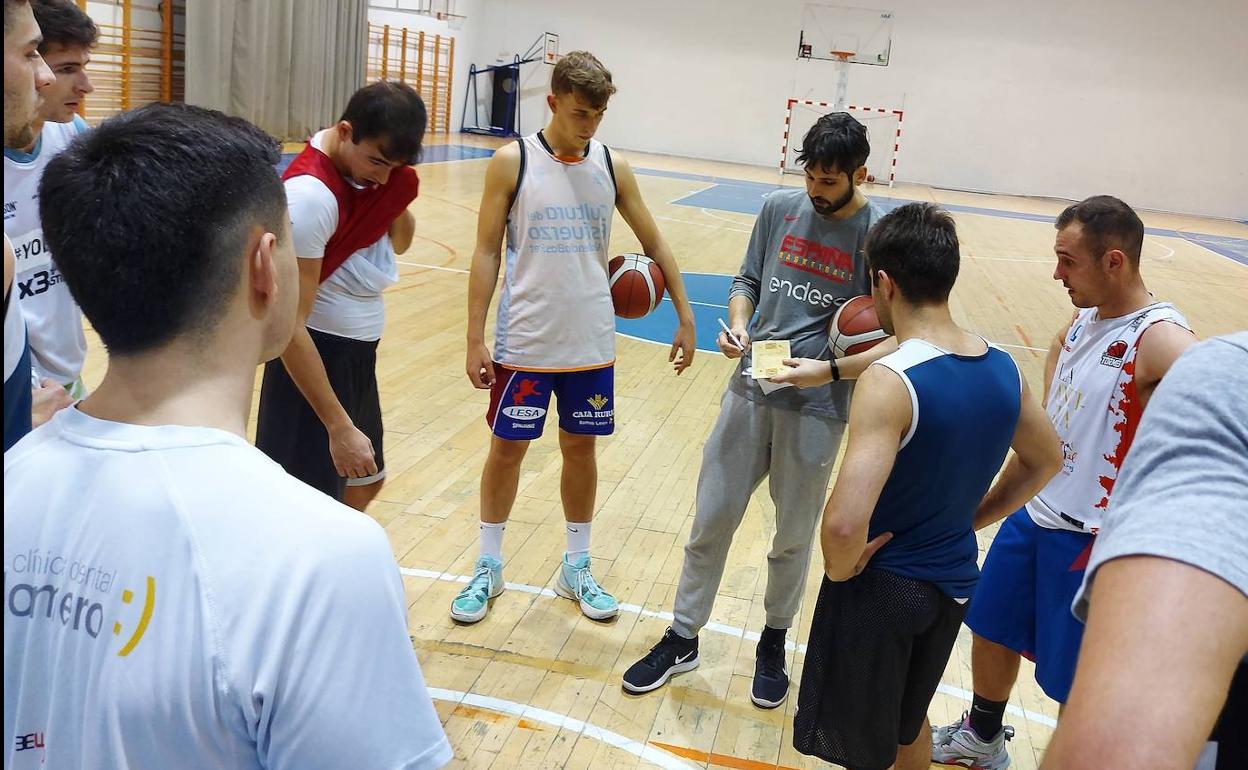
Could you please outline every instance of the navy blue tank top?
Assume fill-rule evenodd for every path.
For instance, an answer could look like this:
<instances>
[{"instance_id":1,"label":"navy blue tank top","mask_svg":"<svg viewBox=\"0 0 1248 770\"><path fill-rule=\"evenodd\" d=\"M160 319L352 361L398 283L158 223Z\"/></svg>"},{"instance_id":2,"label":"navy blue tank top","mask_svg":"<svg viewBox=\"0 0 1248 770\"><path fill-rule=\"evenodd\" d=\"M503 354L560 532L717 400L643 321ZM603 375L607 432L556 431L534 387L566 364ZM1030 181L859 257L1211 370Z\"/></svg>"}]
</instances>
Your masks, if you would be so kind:
<instances>
[{"instance_id":1,"label":"navy blue tank top","mask_svg":"<svg viewBox=\"0 0 1248 770\"><path fill-rule=\"evenodd\" d=\"M31 430L31 417L32 399L30 349L23 326L18 330L19 318L11 318L9 312L16 314L22 312L15 301L10 309L11 292L4 297L5 348L6 372L3 393L3 447L5 451ZM8 363L14 351L7 349L18 344L20 338L21 352L13 369L9 371Z\"/></svg>"},{"instance_id":2,"label":"navy blue tank top","mask_svg":"<svg viewBox=\"0 0 1248 770\"><path fill-rule=\"evenodd\" d=\"M869 538L888 531L894 536L872 559L870 567L933 583L954 599L970 599L978 579L977 544L972 526L974 513L1004 461L1014 434L1020 412L1022 381L1018 367L1007 353L991 345L982 356L957 355L919 339L908 339L896 351L877 362L898 374L909 389L912 408L911 424L871 519Z\"/></svg>"}]
</instances>

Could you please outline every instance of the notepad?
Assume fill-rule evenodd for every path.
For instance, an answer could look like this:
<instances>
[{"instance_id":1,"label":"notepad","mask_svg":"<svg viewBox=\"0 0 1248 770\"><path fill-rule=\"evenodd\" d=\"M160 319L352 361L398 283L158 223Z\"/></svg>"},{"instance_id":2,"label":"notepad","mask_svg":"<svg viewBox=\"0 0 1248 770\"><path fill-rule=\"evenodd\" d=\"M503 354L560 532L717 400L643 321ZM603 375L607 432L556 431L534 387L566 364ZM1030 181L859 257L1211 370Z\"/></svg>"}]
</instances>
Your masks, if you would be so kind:
<instances>
[{"instance_id":1,"label":"notepad","mask_svg":"<svg viewBox=\"0 0 1248 770\"><path fill-rule=\"evenodd\" d=\"M790 340L764 340L753 342L751 347L752 359L752 374L755 379L762 379L775 376L786 370L783 360L790 358Z\"/></svg>"}]
</instances>

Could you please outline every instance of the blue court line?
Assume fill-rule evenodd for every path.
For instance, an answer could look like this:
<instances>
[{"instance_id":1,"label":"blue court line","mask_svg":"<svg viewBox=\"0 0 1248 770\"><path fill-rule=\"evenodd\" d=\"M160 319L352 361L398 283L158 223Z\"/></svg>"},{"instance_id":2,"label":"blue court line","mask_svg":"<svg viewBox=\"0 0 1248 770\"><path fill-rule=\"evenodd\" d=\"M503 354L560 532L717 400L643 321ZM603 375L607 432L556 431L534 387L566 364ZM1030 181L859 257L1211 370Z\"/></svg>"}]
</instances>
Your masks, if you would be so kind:
<instances>
[{"instance_id":1,"label":"blue court line","mask_svg":"<svg viewBox=\"0 0 1248 770\"><path fill-rule=\"evenodd\" d=\"M727 178L681 172L641 168L634 168L634 173L639 175L660 177L694 181L768 191L786 188L777 184Z\"/></svg>"},{"instance_id":2,"label":"blue court line","mask_svg":"<svg viewBox=\"0 0 1248 770\"><path fill-rule=\"evenodd\" d=\"M477 159L492 157L494 149L462 145L443 144L441 145L426 145L422 152L421 163L430 163Z\"/></svg>"},{"instance_id":3,"label":"blue court line","mask_svg":"<svg viewBox=\"0 0 1248 770\"><path fill-rule=\"evenodd\" d=\"M719 330L717 318L727 319L728 294L734 276L714 273L681 272L695 320L697 350L719 353L716 340ZM616 333L642 340L664 344L669 344L678 325L674 307L666 293L661 303L651 314L638 319L616 318Z\"/></svg>"},{"instance_id":4,"label":"blue court line","mask_svg":"<svg viewBox=\"0 0 1248 770\"><path fill-rule=\"evenodd\" d=\"M756 215L761 211L765 198L774 191L788 188L776 185L720 183L688 195L671 202L678 205ZM1248 239L1178 231L1173 229L1145 228L1147 235L1179 238L1203 247L1248 267ZM1053 224L1055 217L1050 215L1016 212L955 204L942 204L943 208L951 212L988 216ZM913 201L905 198L871 197L872 202L886 212Z\"/></svg>"}]
</instances>

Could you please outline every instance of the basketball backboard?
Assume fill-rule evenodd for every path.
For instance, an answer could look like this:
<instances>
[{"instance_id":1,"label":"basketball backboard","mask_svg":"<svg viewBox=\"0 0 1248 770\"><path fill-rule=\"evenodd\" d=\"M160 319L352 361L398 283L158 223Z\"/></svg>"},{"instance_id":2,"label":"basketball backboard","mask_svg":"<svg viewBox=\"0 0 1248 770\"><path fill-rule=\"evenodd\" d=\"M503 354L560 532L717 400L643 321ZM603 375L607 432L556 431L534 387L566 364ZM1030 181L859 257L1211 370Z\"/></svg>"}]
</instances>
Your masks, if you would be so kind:
<instances>
[{"instance_id":1,"label":"basketball backboard","mask_svg":"<svg viewBox=\"0 0 1248 770\"><path fill-rule=\"evenodd\" d=\"M552 65L558 62L560 57L559 50L559 36L554 33L546 32L544 35L544 62Z\"/></svg>"},{"instance_id":2,"label":"basketball backboard","mask_svg":"<svg viewBox=\"0 0 1248 770\"><path fill-rule=\"evenodd\" d=\"M819 3L806 3L803 8L797 58L836 61L840 58L832 52L847 52L851 54L846 60L851 63L887 66L891 50L891 38L893 15L890 11L836 6Z\"/></svg>"}]
</instances>

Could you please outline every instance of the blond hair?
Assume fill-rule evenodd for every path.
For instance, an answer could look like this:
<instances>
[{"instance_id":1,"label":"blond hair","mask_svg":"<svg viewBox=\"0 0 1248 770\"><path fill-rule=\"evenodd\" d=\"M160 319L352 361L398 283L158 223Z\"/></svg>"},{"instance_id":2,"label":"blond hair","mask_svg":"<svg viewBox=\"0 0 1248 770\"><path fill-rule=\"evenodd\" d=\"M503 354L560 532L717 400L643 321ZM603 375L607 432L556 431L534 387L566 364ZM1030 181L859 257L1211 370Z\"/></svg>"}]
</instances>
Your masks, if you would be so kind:
<instances>
[{"instance_id":1,"label":"blond hair","mask_svg":"<svg viewBox=\"0 0 1248 770\"><path fill-rule=\"evenodd\" d=\"M555 66L551 81L551 91L556 95L575 92L596 108L604 106L617 89L613 84L611 74L594 55L586 51L573 51L562 57Z\"/></svg>"}]
</instances>

